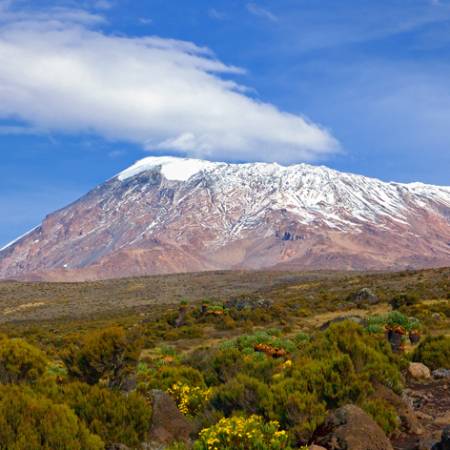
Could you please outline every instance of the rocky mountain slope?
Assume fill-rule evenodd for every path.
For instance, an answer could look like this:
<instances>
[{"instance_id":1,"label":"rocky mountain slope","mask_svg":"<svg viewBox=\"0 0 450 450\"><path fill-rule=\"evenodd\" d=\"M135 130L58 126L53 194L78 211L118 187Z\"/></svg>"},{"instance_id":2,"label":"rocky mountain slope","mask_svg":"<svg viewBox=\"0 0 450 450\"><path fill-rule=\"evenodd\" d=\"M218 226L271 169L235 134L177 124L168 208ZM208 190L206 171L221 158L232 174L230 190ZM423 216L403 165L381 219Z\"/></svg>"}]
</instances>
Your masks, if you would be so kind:
<instances>
[{"instance_id":1,"label":"rocky mountain slope","mask_svg":"<svg viewBox=\"0 0 450 450\"><path fill-rule=\"evenodd\" d=\"M285 167L273 163L230 164L169 157L150 157L138 162L67 207L48 216L40 226L0 251L0 278L67 280L83 280L148 274L225 269L394 269L445 266L450 265L450 187L439 187L416 183L409 184L387 183L374 179L304 164Z\"/></svg>"}]
</instances>

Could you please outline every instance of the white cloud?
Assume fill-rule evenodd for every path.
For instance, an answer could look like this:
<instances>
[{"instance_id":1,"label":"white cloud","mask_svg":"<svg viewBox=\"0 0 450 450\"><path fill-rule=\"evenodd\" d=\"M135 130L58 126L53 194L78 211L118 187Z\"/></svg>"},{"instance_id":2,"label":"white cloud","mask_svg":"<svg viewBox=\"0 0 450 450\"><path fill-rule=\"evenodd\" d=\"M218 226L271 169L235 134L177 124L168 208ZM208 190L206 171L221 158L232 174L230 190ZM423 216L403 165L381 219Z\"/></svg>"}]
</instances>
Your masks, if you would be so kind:
<instances>
[{"instance_id":1,"label":"white cloud","mask_svg":"<svg viewBox=\"0 0 450 450\"><path fill-rule=\"evenodd\" d=\"M244 73L241 69L227 65L216 59L209 49L199 47L192 43L155 37L131 38L105 34L94 28L100 17L80 11L57 10L51 18L48 13L32 16L3 9L0 14L4 21L0 26L0 118L20 118L32 128L52 132L80 133L85 132L95 133L108 139L135 142L150 150L168 150L198 157L233 160L274 160L282 162L319 159L339 148L337 141L325 130L300 116L283 112L272 105L252 99L241 85L229 79L227 75Z\"/></svg>"},{"instance_id":2,"label":"white cloud","mask_svg":"<svg viewBox=\"0 0 450 450\"><path fill-rule=\"evenodd\" d=\"M278 22L278 17L268 10L254 3L247 3L246 6L248 11L252 14L259 17L269 20L273 22Z\"/></svg>"}]
</instances>

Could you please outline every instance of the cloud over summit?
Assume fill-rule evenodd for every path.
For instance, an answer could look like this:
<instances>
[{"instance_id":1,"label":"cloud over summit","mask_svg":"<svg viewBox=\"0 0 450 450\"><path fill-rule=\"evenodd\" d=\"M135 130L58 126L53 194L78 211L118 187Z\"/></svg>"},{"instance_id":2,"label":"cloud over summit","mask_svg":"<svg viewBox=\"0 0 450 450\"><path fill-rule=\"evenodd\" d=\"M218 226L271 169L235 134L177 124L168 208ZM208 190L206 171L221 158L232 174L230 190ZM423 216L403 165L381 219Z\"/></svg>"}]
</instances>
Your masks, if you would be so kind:
<instances>
[{"instance_id":1,"label":"cloud over summit","mask_svg":"<svg viewBox=\"0 0 450 450\"><path fill-rule=\"evenodd\" d=\"M286 162L318 159L338 149L339 144L326 130L300 116L283 112L272 105L258 101L248 95L246 89L231 78L243 72L238 68L225 64L215 58L211 51L189 42L152 37L126 37L106 34L97 28L102 17L85 12L60 9L36 16L9 10L0 4L0 118L17 118L29 124L32 129L70 133L91 132L109 139L134 142L150 150L166 150L210 159L259 160Z\"/></svg>"}]
</instances>

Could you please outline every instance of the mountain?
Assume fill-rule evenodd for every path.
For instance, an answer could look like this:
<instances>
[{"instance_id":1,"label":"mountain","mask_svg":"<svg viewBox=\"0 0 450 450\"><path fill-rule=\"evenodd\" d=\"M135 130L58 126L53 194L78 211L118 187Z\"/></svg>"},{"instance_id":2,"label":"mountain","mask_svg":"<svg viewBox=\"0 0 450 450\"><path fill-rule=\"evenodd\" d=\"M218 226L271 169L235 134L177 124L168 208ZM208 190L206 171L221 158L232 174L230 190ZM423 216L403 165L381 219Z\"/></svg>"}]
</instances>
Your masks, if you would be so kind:
<instances>
[{"instance_id":1,"label":"mountain","mask_svg":"<svg viewBox=\"0 0 450 450\"><path fill-rule=\"evenodd\" d=\"M414 183L410 184L388 183L375 179L304 164L286 167L265 163L231 164L170 157L150 157L142 160L65 208L47 216L41 225L0 251L0 278L64 280L90 280L136 275L224 269L365 269L376 270L450 266L450 188Z\"/></svg>"}]
</instances>

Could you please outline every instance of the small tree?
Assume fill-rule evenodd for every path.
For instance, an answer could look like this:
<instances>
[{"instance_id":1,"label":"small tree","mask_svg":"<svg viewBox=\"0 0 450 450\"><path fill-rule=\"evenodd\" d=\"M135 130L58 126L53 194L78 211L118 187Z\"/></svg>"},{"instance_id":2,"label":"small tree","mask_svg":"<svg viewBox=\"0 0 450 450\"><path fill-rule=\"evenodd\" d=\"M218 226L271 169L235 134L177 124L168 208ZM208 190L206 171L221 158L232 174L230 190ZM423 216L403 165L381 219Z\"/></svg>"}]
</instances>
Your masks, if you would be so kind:
<instances>
[{"instance_id":1,"label":"small tree","mask_svg":"<svg viewBox=\"0 0 450 450\"><path fill-rule=\"evenodd\" d=\"M63 353L62 358L66 366L70 376L74 377L91 385L97 384L102 379L106 380L110 387L120 387L125 379L133 370L137 364L140 352L140 346L138 341L125 333L122 327L111 327L106 329L89 333L78 343L74 341L68 345L67 350Z\"/></svg>"}]
</instances>

